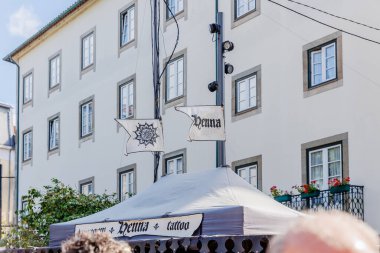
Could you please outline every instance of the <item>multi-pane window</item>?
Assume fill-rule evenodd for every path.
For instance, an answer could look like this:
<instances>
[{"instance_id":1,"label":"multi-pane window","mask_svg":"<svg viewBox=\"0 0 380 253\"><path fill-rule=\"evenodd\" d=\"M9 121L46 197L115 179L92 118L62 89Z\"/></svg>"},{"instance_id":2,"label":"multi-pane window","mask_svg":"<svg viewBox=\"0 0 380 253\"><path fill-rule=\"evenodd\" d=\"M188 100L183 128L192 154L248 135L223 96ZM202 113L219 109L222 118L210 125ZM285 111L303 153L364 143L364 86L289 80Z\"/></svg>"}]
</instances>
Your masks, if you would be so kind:
<instances>
[{"instance_id":1,"label":"multi-pane window","mask_svg":"<svg viewBox=\"0 0 380 253\"><path fill-rule=\"evenodd\" d=\"M254 11L256 8L256 0L235 0L235 19L237 19L250 12Z\"/></svg>"},{"instance_id":2,"label":"multi-pane window","mask_svg":"<svg viewBox=\"0 0 380 253\"><path fill-rule=\"evenodd\" d=\"M183 57L181 57L174 60L173 60L168 64L166 74L166 101L169 101L175 99L175 98L183 96L184 84L184 74Z\"/></svg>"},{"instance_id":3,"label":"multi-pane window","mask_svg":"<svg viewBox=\"0 0 380 253\"><path fill-rule=\"evenodd\" d=\"M94 63L94 32L92 32L83 38L82 39L82 70L83 70L90 66Z\"/></svg>"},{"instance_id":4,"label":"multi-pane window","mask_svg":"<svg viewBox=\"0 0 380 253\"><path fill-rule=\"evenodd\" d=\"M120 201L123 201L128 198L134 195L135 193L135 182L134 170L130 170L126 171L119 173L119 187L120 187L119 191L119 195Z\"/></svg>"},{"instance_id":5,"label":"multi-pane window","mask_svg":"<svg viewBox=\"0 0 380 253\"><path fill-rule=\"evenodd\" d=\"M133 117L134 113L134 82L132 81L125 84L124 84L119 87L119 118L122 119Z\"/></svg>"},{"instance_id":6,"label":"multi-pane window","mask_svg":"<svg viewBox=\"0 0 380 253\"><path fill-rule=\"evenodd\" d=\"M29 131L23 134L23 160L26 161L31 159L32 157L32 131Z\"/></svg>"},{"instance_id":7,"label":"multi-pane window","mask_svg":"<svg viewBox=\"0 0 380 253\"><path fill-rule=\"evenodd\" d=\"M172 174L180 174L184 173L183 155L180 155L175 157L166 159L166 173L167 175Z\"/></svg>"},{"instance_id":8,"label":"multi-pane window","mask_svg":"<svg viewBox=\"0 0 380 253\"><path fill-rule=\"evenodd\" d=\"M94 193L93 190L93 182L89 181L91 182L87 182L80 185L80 193L86 195L90 195Z\"/></svg>"},{"instance_id":9,"label":"multi-pane window","mask_svg":"<svg viewBox=\"0 0 380 253\"><path fill-rule=\"evenodd\" d=\"M336 57L336 42L333 42L321 47L317 49L311 50L309 55L310 59L310 86L313 87L337 78L337 72L336 68L337 64Z\"/></svg>"},{"instance_id":10,"label":"multi-pane window","mask_svg":"<svg viewBox=\"0 0 380 253\"><path fill-rule=\"evenodd\" d=\"M59 147L59 128L60 130L59 123L60 125L59 117L57 117L49 121L49 151L56 149Z\"/></svg>"},{"instance_id":11,"label":"multi-pane window","mask_svg":"<svg viewBox=\"0 0 380 253\"><path fill-rule=\"evenodd\" d=\"M131 41L134 40L135 36L135 7L133 6L121 13L121 31L120 46L122 47Z\"/></svg>"},{"instance_id":12,"label":"multi-pane window","mask_svg":"<svg viewBox=\"0 0 380 253\"><path fill-rule=\"evenodd\" d=\"M249 183L256 188L258 187L258 178L257 174L258 171L257 164L251 164L253 165L249 165L237 168L237 171L236 169L237 174Z\"/></svg>"},{"instance_id":13,"label":"multi-pane window","mask_svg":"<svg viewBox=\"0 0 380 253\"><path fill-rule=\"evenodd\" d=\"M167 13L167 19L169 19L173 17L173 15L176 15L184 10L183 0L168 0L167 2L168 6Z\"/></svg>"},{"instance_id":14,"label":"multi-pane window","mask_svg":"<svg viewBox=\"0 0 380 253\"><path fill-rule=\"evenodd\" d=\"M236 81L236 112L240 112L253 108L257 107L257 84L256 79L257 81L256 74Z\"/></svg>"},{"instance_id":15,"label":"multi-pane window","mask_svg":"<svg viewBox=\"0 0 380 253\"><path fill-rule=\"evenodd\" d=\"M323 148L311 151L309 151L309 182L316 181L316 183L320 189L327 189L329 180L336 178L342 181L342 148L340 144L332 146Z\"/></svg>"},{"instance_id":16,"label":"multi-pane window","mask_svg":"<svg viewBox=\"0 0 380 253\"><path fill-rule=\"evenodd\" d=\"M49 60L49 84L50 88L52 88L60 83L60 75L61 75L60 71L61 59L60 54Z\"/></svg>"},{"instance_id":17,"label":"multi-pane window","mask_svg":"<svg viewBox=\"0 0 380 253\"><path fill-rule=\"evenodd\" d=\"M93 101L89 101L81 105L81 130L80 128L81 133L81 137L84 137L92 134L93 130Z\"/></svg>"},{"instance_id":18,"label":"multi-pane window","mask_svg":"<svg viewBox=\"0 0 380 253\"><path fill-rule=\"evenodd\" d=\"M33 74L31 73L29 74L23 78L23 103L25 104L31 101L32 101L33 95Z\"/></svg>"}]
</instances>

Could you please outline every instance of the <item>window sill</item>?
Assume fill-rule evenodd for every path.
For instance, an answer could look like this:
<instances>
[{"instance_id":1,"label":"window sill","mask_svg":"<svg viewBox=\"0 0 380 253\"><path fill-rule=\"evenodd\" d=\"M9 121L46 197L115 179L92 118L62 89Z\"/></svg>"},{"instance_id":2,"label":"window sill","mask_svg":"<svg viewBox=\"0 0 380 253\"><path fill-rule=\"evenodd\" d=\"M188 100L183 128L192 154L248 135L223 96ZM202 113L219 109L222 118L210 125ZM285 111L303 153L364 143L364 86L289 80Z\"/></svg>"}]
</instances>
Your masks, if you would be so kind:
<instances>
[{"instance_id":1,"label":"window sill","mask_svg":"<svg viewBox=\"0 0 380 253\"><path fill-rule=\"evenodd\" d=\"M79 146L80 148L81 144L90 140L94 141L93 142L95 141L94 137L94 133L89 134L84 136L81 136L79 140Z\"/></svg>"},{"instance_id":2,"label":"window sill","mask_svg":"<svg viewBox=\"0 0 380 253\"><path fill-rule=\"evenodd\" d=\"M48 151L47 158L48 161L49 159L49 157L57 154L60 155L60 148L58 147L53 149L52 149Z\"/></svg>"},{"instance_id":3,"label":"window sill","mask_svg":"<svg viewBox=\"0 0 380 253\"><path fill-rule=\"evenodd\" d=\"M255 106L257 107L250 108L240 112L235 112L232 116L232 122L234 122L251 117L252 116L259 114L262 112L262 109L263 108Z\"/></svg>"},{"instance_id":4,"label":"window sill","mask_svg":"<svg viewBox=\"0 0 380 253\"><path fill-rule=\"evenodd\" d=\"M341 79L334 79L320 84L316 86L307 88L308 89L304 89L303 96L305 98L318 94L324 92L343 86L343 80Z\"/></svg>"},{"instance_id":5,"label":"window sill","mask_svg":"<svg viewBox=\"0 0 380 253\"><path fill-rule=\"evenodd\" d=\"M32 165L32 158L25 160L22 161L22 166L31 165Z\"/></svg>"},{"instance_id":6,"label":"window sill","mask_svg":"<svg viewBox=\"0 0 380 253\"><path fill-rule=\"evenodd\" d=\"M174 23L175 23L174 17L175 17L177 21L182 18L187 19L187 12L185 11L185 7L181 12L176 13L173 17L167 18L165 18L164 25L164 33L167 29L167 27ZM168 10L165 11L168 12Z\"/></svg>"},{"instance_id":7,"label":"window sill","mask_svg":"<svg viewBox=\"0 0 380 253\"><path fill-rule=\"evenodd\" d=\"M254 10L248 11L248 12L244 14L239 17L236 17L234 20L234 22L236 22L242 19L243 19L248 16L252 14L256 11L257 11L256 7Z\"/></svg>"},{"instance_id":8,"label":"window sill","mask_svg":"<svg viewBox=\"0 0 380 253\"><path fill-rule=\"evenodd\" d=\"M260 0L256 0L256 8L253 10L248 12L241 16L237 18L235 18L235 10L234 1L230 1L232 2L231 11L231 29L232 29L254 18L260 15L261 14L260 10L261 8L261 4Z\"/></svg>"},{"instance_id":9,"label":"window sill","mask_svg":"<svg viewBox=\"0 0 380 253\"><path fill-rule=\"evenodd\" d=\"M186 105L186 99L185 95L181 95L183 96L177 97L176 98L166 101L165 100L164 107L163 109L165 110L180 104Z\"/></svg>"},{"instance_id":10,"label":"window sill","mask_svg":"<svg viewBox=\"0 0 380 253\"><path fill-rule=\"evenodd\" d=\"M95 63L92 63L92 64L88 66L85 68L81 69L80 76L81 79L83 75L91 71L91 70L95 71Z\"/></svg>"},{"instance_id":11,"label":"window sill","mask_svg":"<svg viewBox=\"0 0 380 253\"><path fill-rule=\"evenodd\" d=\"M137 48L137 42L136 38L132 40L121 46L119 43L118 52L118 56L119 58L121 54L128 49L133 47Z\"/></svg>"},{"instance_id":12,"label":"window sill","mask_svg":"<svg viewBox=\"0 0 380 253\"><path fill-rule=\"evenodd\" d=\"M53 92L57 91L61 91L61 83L59 83L51 87L49 87L48 96L49 97Z\"/></svg>"},{"instance_id":13,"label":"window sill","mask_svg":"<svg viewBox=\"0 0 380 253\"><path fill-rule=\"evenodd\" d=\"M26 109L28 107L33 107L33 100L30 100L28 101L24 103L23 102L22 109L22 110Z\"/></svg>"}]
</instances>

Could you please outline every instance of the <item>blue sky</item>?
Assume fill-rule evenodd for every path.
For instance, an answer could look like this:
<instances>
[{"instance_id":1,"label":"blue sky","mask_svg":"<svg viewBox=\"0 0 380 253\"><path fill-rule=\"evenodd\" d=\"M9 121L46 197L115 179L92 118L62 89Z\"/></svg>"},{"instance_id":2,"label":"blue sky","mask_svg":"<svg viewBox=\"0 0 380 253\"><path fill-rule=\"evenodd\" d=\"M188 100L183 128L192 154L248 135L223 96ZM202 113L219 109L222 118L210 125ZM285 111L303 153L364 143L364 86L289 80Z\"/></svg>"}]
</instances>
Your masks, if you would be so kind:
<instances>
[{"instance_id":1,"label":"blue sky","mask_svg":"<svg viewBox=\"0 0 380 253\"><path fill-rule=\"evenodd\" d=\"M17 47L35 32L42 27L77 0L0 0L0 9L2 13L0 16L0 57L1 59L10 52ZM6 103L15 106L16 104L16 67L12 64L0 60L0 102Z\"/></svg>"}]
</instances>

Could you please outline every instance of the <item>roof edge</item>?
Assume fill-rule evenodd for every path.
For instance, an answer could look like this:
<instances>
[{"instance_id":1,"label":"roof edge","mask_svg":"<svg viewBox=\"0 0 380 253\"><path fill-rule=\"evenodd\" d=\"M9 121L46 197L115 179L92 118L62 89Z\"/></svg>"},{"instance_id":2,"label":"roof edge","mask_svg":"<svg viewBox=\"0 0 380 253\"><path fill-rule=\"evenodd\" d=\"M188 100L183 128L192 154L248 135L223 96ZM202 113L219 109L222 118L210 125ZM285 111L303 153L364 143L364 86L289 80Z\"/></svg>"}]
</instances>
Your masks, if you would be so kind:
<instances>
[{"instance_id":1,"label":"roof edge","mask_svg":"<svg viewBox=\"0 0 380 253\"><path fill-rule=\"evenodd\" d=\"M13 106L12 105L0 102L0 107L6 108L9 109L13 109Z\"/></svg>"}]
</instances>

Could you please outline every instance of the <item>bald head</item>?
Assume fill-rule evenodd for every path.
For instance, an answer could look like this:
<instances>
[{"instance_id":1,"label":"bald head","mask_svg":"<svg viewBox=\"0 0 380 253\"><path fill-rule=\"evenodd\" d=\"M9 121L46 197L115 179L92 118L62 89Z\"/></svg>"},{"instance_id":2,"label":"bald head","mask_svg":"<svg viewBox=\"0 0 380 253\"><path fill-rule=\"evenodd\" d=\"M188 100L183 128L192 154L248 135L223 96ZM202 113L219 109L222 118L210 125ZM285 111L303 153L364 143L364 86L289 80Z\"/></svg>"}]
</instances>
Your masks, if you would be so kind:
<instances>
[{"instance_id":1,"label":"bald head","mask_svg":"<svg viewBox=\"0 0 380 253\"><path fill-rule=\"evenodd\" d=\"M324 212L300 218L285 234L274 238L271 246L270 253L321 253L319 252L328 253L378 253L378 246L379 242L377 233L363 222L345 213L333 211L335 212Z\"/></svg>"}]
</instances>

